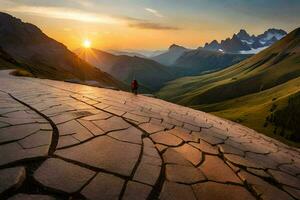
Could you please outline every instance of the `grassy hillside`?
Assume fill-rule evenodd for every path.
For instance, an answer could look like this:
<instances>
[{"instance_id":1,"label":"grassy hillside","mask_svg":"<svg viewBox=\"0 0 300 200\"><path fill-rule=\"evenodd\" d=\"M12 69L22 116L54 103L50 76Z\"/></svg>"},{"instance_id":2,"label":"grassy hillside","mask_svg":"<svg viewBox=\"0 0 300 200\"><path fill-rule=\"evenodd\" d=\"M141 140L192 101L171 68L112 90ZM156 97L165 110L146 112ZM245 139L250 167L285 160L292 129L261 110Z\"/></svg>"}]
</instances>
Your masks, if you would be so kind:
<instances>
[{"instance_id":1,"label":"grassy hillside","mask_svg":"<svg viewBox=\"0 0 300 200\"><path fill-rule=\"evenodd\" d=\"M236 121L255 129L260 132L280 138L287 137L285 138L292 139L285 134L277 135L281 125L272 120L266 121L267 117L270 118L273 112L288 107L289 99L298 93L300 89L300 27L289 34L284 38L260 53L226 69L213 73L201 76L187 77L173 81L159 91L157 95L161 98L198 109L213 113L220 116ZM285 129L294 129L291 127L285 127ZM279 126L275 132L275 126ZM277 112L277 116L284 116L278 114Z\"/></svg>"},{"instance_id":2,"label":"grassy hillside","mask_svg":"<svg viewBox=\"0 0 300 200\"><path fill-rule=\"evenodd\" d=\"M199 49L186 52L181 55L175 62L172 67L175 71L175 73L181 76L191 76L198 75L220 70L230 66L248 58L253 55L249 54L241 54L225 53L214 51L207 50L200 48Z\"/></svg>"},{"instance_id":3,"label":"grassy hillside","mask_svg":"<svg viewBox=\"0 0 300 200\"><path fill-rule=\"evenodd\" d=\"M277 125L268 121L267 118L274 113L281 110L287 108L289 99L295 95L299 95L300 89L300 78L297 78L280 85L267 90L237 98L212 104L207 104L192 106L193 108L201 110L212 113L218 116L235 121L260 132L270 136L274 137L287 143L300 147L300 144L298 143L289 140L290 139L288 135L279 135L283 125ZM297 108L300 110L300 103ZM287 126L286 128L287 132L289 129Z\"/></svg>"}]
</instances>

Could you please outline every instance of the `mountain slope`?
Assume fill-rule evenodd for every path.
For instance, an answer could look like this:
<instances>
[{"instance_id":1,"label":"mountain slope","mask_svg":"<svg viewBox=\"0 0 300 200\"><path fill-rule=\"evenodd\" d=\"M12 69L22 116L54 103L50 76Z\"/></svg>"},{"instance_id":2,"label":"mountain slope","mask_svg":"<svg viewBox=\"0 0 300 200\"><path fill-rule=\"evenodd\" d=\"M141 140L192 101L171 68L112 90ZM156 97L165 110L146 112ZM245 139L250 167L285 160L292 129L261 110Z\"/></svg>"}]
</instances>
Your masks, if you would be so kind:
<instances>
[{"instance_id":1,"label":"mountain slope","mask_svg":"<svg viewBox=\"0 0 300 200\"><path fill-rule=\"evenodd\" d=\"M184 47L174 44L169 47L168 51L156 56L152 57L151 59L155 61L164 65L165 65L169 66L174 64L177 59L185 52L190 51Z\"/></svg>"},{"instance_id":2,"label":"mountain slope","mask_svg":"<svg viewBox=\"0 0 300 200\"><path fill-rule=\"evenodd\" d=\"M72 80L84 81L93 80L98 81L100 85L118 87L123 87L122 83L116 80L109 75L92 66L86 62L80 59L80 58L70 51L62 44L50 38L46 35L38 28L31 24L22 22L21 20L13 17L5 13L0 13L0 45L2 49L16 61L30 68L31 73L38 77L65 80L73 79Z\"/></svg>"},{"instance_id":3,"label":"mountain slope","mask_svg":"<svg viewBox=\"0 0 300 200\"><path fill-rule=\"evenodd\" d=\"M78 56L102 70L110 74L114 77L125 82L130 83L135 77L143 88L144 92L151 92L156 91L162 87L165 83L171 80L175 79L175 75L171 71L169 68L156 62L152 60L138 57L134 57L122 55L123 56L118 56L102 51L95 49L77 49L75 52Z\"/></svg>"},{"instance_id":4,"label":"mountain slope","mask_svg":"<svg viewBox=\"0 0 300 200\"><path fill-rule=\"evenodd\" d=\"M266 118L270 116L275 110L286 107L290 97L298 93L300 90L299 86L300 82L300 27L290 33L284 38L265 50L241 62L226 69L213 73L201 76L181 78L171 82L165 87L161 89L157 95L162 98L181 104L190 106L195 108L214 113L223 117L240 122L263 133L271 134L276 133L274 124L266 123Z\"/></svg>"},{"instance_id":5,"label":"mountain slope","mask_svg":"<svg viewBox=\"0 0 300 200\"><path fill-rule=\"evenodd\" d=\"M293 79L287 82L266 90L229 100L211 104L206 104L195 106L194 108L209 112L218 116L237 122L254 129L259 132L274 137L287 143L295 145L299 147L300 137L299 131L289 124L289 118L293 117L291 110L288 116L278 116L278 112L280 113L288 108L290 99L297 97L299 100L300 94L300 76L299 78ZM296 112L300 110L299 103L293 108ZM298 119L293 121L296 123ZM299 118L299 111L298 116Z\"/></svg>"},{"instance_id":6,"label":"mountain slope","mask_svg":"<svg viewBox=\"0 0 300 200\"><path fill-rule=\"evenodd\" d=\"M182 76L186 76L199 75L202 73L210 72L220 70L237 63L253 55L243 54L239 54L225 53L214 51L206 50L202 48L199 48L199 49L186 52L177 59L172 68L179 74Z\"/></svg>"},{"instance_id":7,"label":"mountain slope","mask_svg":"<svg viewBox=\"0 0 300 200\"><path fill-rule=\"evenodd\" d=\"M18 61L16 61L8 54L0 47L0 70L3 69L12 69L17 68L19 67L19 63L16 62Z\"/></svg>"},{"instance_id":8,"label":"mountain slope","mask_svg":"<svg viewBox=\"0 0 300 200\"><path fill-rule=\"evenodd\" d=\"M112 54L115 55L119 56L122 55L133 57L136 57L134 56L138 57L145 58L147 57L143 55L143 54L135 52L124 51L114 50L108 50L107 52Z\"/></svg>"}]
</instances>

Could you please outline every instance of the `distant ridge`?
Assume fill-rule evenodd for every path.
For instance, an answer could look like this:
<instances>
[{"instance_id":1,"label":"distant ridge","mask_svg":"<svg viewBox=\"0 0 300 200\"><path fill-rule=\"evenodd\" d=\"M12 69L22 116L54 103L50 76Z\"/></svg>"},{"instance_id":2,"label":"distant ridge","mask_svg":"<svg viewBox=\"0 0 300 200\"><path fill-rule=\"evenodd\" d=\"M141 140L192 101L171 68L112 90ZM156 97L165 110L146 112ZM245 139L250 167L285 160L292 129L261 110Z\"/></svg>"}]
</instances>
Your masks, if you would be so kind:
<instances>
[{"instance_id":1,"label":"distant ridge","mask_svg":"<svg viewBox=\"0 0 300 200\"><path fill-rule=\"evenodd\" d=\"M165 65L169 66L174 64L177 59L184 53L190 50L186 48L185 47L174 44L172 44L167 51L159 55L152 57L151 59L156 61L164 65Z\"/></svg>"},{"instance_id":2,"label":"distant ridge","mask_svg":"<svg viewBox=\"0 0 300 200\"><path fill-rule=\"evenodd\" d=\"M135 78L138 80L144 92L152 92L156 91L162 87L165 83L176 78L173 72L167 67L156 62L152 60L135 56L119 55L119 56L103 51L95 49L87 49L81 48L74 51L78 56L102 70L110 74L117 79L125 82L129 84Z\"/></svg>"}]
</instances>

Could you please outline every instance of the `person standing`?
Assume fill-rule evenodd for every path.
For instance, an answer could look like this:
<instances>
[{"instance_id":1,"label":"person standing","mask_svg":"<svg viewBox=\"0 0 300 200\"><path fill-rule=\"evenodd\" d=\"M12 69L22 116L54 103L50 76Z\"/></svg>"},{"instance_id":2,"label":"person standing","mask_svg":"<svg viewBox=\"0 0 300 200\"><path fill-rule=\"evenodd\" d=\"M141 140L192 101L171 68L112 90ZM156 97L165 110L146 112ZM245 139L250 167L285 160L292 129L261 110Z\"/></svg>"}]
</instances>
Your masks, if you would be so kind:
<instances>
[{"instance_id":1,"label":"person standing","mask_svg":"<svg viewBox=\"0 0 300 200\"><path fill-rule=\"evenodd\" d=\"M137 95L138 85L138 83L136 79L134 79L131 83L131 88L132 94L133 92L136 96Z\"/></svg>"}]
</instances>

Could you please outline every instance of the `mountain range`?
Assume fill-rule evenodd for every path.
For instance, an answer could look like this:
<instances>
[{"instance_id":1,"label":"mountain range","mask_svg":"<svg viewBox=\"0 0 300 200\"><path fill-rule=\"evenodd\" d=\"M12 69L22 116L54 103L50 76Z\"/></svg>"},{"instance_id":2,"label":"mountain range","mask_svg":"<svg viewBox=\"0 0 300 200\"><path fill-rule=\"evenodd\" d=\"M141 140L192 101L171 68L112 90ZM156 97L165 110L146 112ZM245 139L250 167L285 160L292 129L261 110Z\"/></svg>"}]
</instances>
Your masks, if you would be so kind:
<instances>
[{"instance_id":1,"label":"mountain range","mask_svg":"<svg viewBox=\"0 0 300 200\"><path fill-rule=\"evenodd\" d=\"M206 111L241 123L257 130L260 132L275 136L288 138L296 133L283 123L284 120L276 120L282 122L282 124L272 124L267 119L273 119L274 113L286 109L290 101L300 93L300 28L298 28L268 48L253 56L239 63L220 71L200 76L186 77L175 80L169 83L157 93L158 97L177 103ZM291 117L299 117L291 113Z\"/></svg>"},{"instance_id":2,"label":"mountain range","mask_svg":"<svg viewBox=\"0 0 300 200\"><path fill-rule=\"evenodd\" d=\"M164 65L165 65L169 66L174 64L179 57L184 53L189 51L189 49L185 48L185 47L174 44L172 44L167 51L163 53L153 57L151 57L151 59L156 61Z\"/></svg>"},{"instance_id":3,"label":"mountain range","mask_svg":"<svg viewBox=\"0 0 300 200\"><path fill-rule=\"evenodd\" d=\"M277 29L271 28L273 29L269 29L263 33L256 36L254 35L250 36L246 31L247 30L242 29L236 34L233 35L232 38L228 38L224 40L223 40L219 43L218 41L214 40L212 42L208 43L205 44L204 49L206 49L216 51L235 53L246 53L250 54L252 53L256 53L261 50L270 46L285 36L286 36L287 32L281 29Z\"/></svg>"},{"instance_id":4,"label":"mountain range","mask_svg":"<svg viewBox=\"0 0 300 200\"><path fill-rule=\"evenodd\" d=\"M142 92L152 92L156 91L162 87L165 83L176 78L174 73L167 67L152 60L139 57L135 56L121 55L114 55L110 53L103 51L95 49L89 49L81 48L74 51L79 57L95 66L101 70L110 74L117 79L123 81L128 84L135 78L139 81L139 83L142 87Z\"/></svg>"},{"instance_id":5,"label":"mountain range","mask_svg":"<svg viewBox=\"0 0 300 200\"><path fill-rule=\"evenodd\" d=\"M239 62L253 55L251 54L244 54L226 53L215 51L207 50L203 48L199 48L197 49L184 52L177 60L173 63L172 68L176 74L180 74L180 76L193 76L207 73L220 70L230 66Z\"/></svg>"},{"instance_id":6,"label":"mountain range","mask_svg":"<svg viewBox=\"0 0 300 200\"><path fill-rule=\"evenodd\" d=\"M6 62L11 63L11 67L16 66L16 67L26 69L32 74L37 77L54 79L79 82L83 83L89 81L96 81L98 85L108 87L125 88L124 84L86 62L67 49L67 47L44 34L39 28L32 24L23 22L19 19L5 13L0 12L0 52L2 63Z\"/></svg>"}]
</instances>

